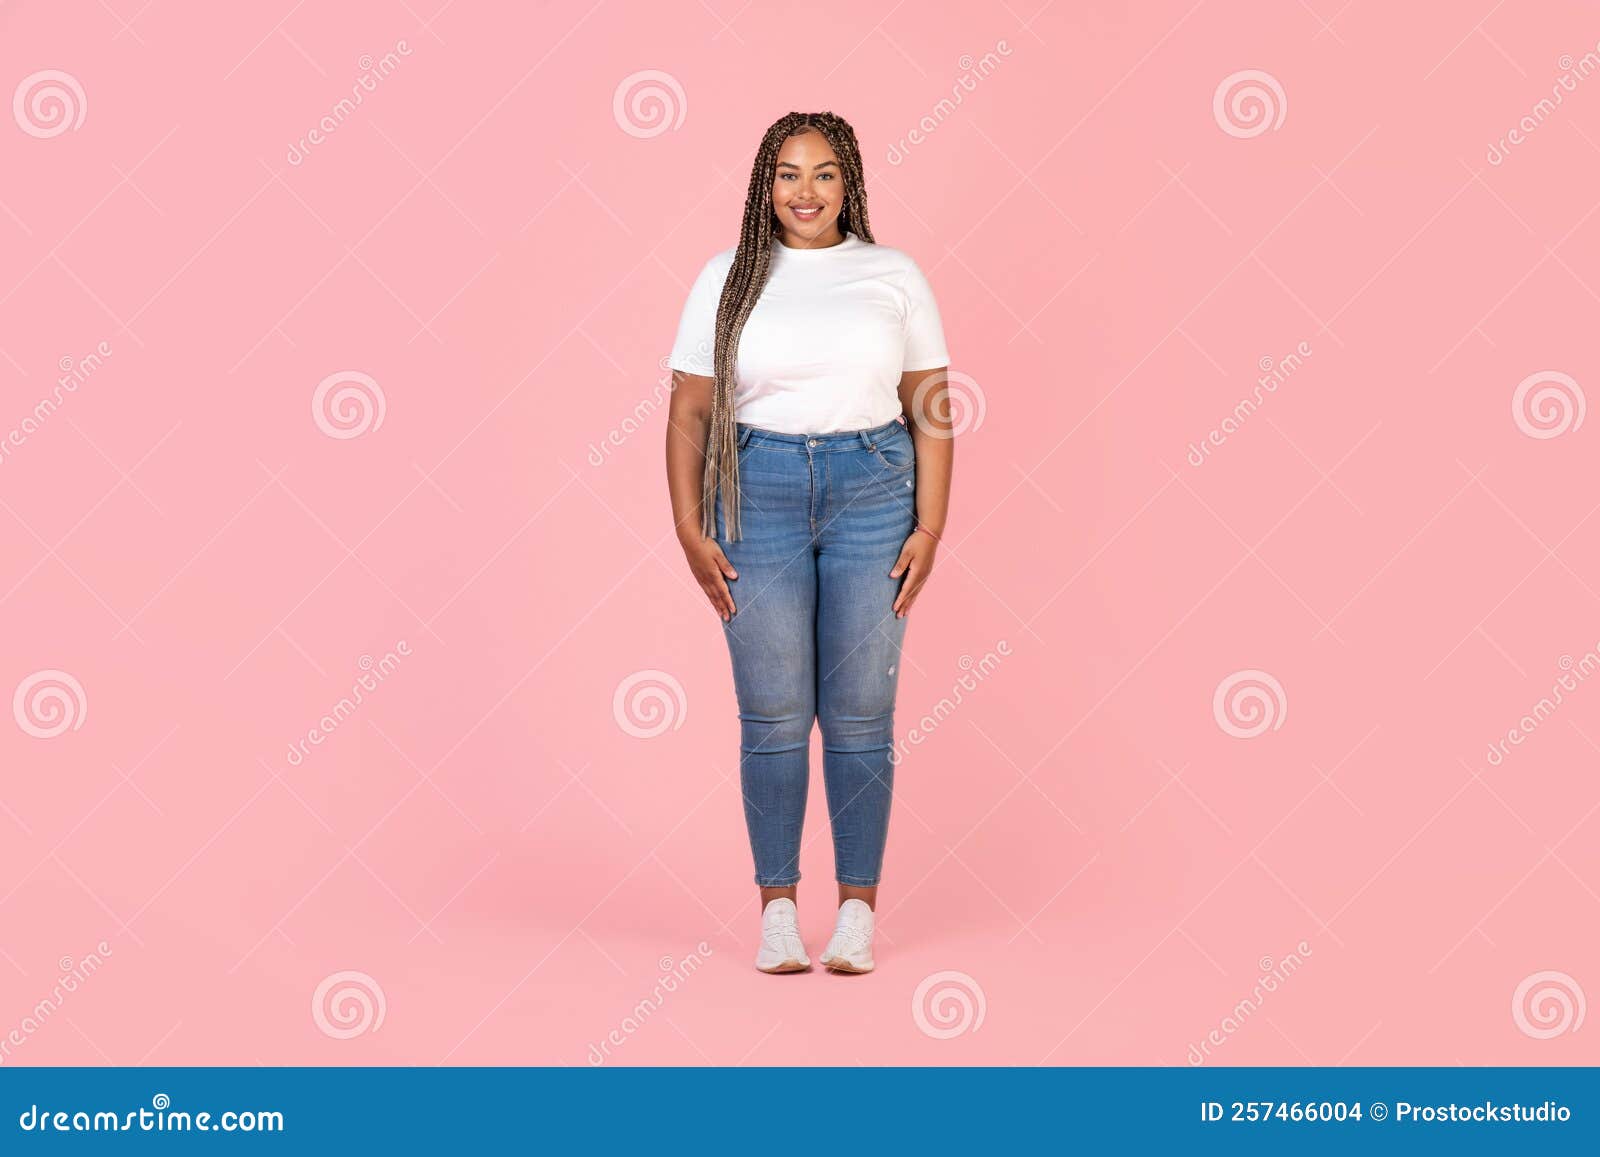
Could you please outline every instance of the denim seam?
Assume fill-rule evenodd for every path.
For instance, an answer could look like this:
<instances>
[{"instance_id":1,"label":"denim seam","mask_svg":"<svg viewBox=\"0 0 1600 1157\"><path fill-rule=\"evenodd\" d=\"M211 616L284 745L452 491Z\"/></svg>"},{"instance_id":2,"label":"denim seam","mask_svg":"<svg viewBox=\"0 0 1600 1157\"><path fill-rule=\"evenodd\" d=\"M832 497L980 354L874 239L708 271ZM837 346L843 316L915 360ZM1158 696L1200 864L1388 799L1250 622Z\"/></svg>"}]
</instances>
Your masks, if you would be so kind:
<instances>
[{"instance_id":1,"label":"denim seam","mask_svg":"<svg viewBox=\"0 0 1600 1157\"><path fill-rule=\"evenodd\" d=\"M825 530L831 523L832 519L832 508L834 504L834 488L832 484L832 478L831 457L824 460L823 471L823 498L822 509L823 513L822 526Z\"/></svg>"},{"instance_id":2,"label":"denim seam","mask_svg":"<svg viewBox=\"0 0 1600 1157\"><path fill-rule=\"evenodd\" d=\"M871 454L886 468L897 473L901 473L913 469L916 464L914 454L910 461L903 465L897 465L885 458L882 453L874 444L870 449Z\"/></svg>"}]
</instances>

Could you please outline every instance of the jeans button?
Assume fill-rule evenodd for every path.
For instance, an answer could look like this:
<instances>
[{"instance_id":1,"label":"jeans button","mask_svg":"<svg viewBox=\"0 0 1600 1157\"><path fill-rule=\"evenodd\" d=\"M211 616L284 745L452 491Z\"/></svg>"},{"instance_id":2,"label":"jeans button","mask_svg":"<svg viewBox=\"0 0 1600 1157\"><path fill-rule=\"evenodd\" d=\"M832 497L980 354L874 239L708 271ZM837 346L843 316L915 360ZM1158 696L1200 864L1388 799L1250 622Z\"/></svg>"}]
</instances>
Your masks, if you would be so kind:
<instances>
[{"instance_id":1,"label":"jeans button","mask_svg":"<svg viewBox=\"0 0 1600 1157\"><path fill-rule=\"evenodd\" d=\"M808 441L808 446L814 447L818 445L818 440L812 439Z\"/></svg>"}]
</instances>

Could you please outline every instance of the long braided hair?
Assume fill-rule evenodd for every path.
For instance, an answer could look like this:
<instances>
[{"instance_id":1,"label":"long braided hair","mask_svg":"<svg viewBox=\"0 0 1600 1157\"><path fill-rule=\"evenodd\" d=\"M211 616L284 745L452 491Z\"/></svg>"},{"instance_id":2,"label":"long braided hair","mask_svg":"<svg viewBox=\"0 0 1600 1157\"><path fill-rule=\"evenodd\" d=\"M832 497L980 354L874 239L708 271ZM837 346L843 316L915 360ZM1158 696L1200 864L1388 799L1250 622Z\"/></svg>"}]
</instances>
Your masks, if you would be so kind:
<instances>
[{"instance_id":1,"label":"long braided hair","mask_svg":"<svg viewBox=\"0 0 1600 1157\"><path fill-rule=\"evenodd\" d=\"M702 487L702 533L709 537L716 535L715 505L719 486L723 497L725 533L729 541L740 539L738 464L733 413L733 399L738 342L746 321L757 303L769 275L774 232L779 228L771 201L778 155L785 140L810 128L822 132L838 160L845 189L838 221L839 230L855 233L863 242L874 243L869 222L862 161L855 133L848 121L827 111L816 113L790 112L772 124L764 134L752 170L738 248L720 297L717 315L714 352L715 381Z\"/></svg>"}]
</instances>

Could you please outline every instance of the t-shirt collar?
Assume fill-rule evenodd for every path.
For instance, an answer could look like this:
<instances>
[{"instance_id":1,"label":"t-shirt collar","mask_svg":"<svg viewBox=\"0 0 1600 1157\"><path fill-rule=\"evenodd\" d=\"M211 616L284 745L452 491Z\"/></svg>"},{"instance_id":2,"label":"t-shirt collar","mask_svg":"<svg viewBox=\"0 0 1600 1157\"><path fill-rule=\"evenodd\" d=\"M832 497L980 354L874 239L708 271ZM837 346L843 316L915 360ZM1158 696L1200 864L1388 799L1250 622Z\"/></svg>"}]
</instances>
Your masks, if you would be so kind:
<instances>
[{"instance_id":1,"label":"t-shirt collar","mask_svg":"<svg viewBox=\"0 0 1600 1157\"><path fill-rule=\"evenodd\" d=\"M782 252L786 257L798 257L804 259L811 259L853 248L861 243L860 238L853 232L847 230L843 241L834 245L821 248L794 248L783 244L778 238L774 237L772 243L774 253Z\"/></svg>"}]
</instances>

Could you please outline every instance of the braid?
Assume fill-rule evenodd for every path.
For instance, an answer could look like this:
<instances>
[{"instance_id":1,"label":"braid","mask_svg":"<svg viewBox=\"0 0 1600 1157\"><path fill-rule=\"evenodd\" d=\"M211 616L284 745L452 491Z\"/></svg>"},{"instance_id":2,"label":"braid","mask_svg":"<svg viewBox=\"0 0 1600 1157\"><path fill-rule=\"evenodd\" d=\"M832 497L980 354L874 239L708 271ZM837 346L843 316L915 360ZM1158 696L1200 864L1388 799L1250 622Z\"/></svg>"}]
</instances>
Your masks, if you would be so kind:
<instances>
[{"instance_id":1,"label":"braid","mask_svg":"<svg viewBox=\"0 0 1600 1157\"><path fill-rule=\"evenodd\" d=\"M714 389L702 487L702 531L707 537L716 535L715 503L719 488L724 500L724 532L729 541L740 539L738 466L733 403L738 344L745 322L756 305L769 276L776 219L771 200L778 154L785 140L808 128L822 132L838 159L846 193L837 223L841 231L853 232L864 242L874 243L869 223L862 161L854 130L848 122L830 112L805 114L792 111L772 124L763 136L752 169L738 247L718 304L714 352Z\"/></svg>"}]
</instances>

